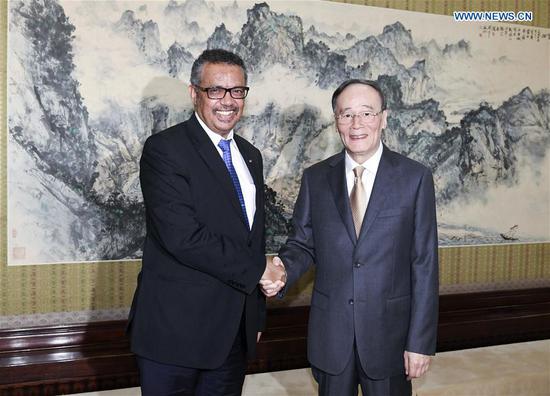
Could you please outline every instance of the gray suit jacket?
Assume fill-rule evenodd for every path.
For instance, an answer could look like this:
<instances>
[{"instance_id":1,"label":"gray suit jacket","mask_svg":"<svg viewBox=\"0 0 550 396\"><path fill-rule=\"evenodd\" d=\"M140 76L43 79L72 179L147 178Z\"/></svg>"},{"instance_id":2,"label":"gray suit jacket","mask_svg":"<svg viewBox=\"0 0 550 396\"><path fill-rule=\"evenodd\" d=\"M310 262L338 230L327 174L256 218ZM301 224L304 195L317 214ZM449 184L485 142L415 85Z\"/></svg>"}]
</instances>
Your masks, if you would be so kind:
<instances>
[{"instance_id":1,"label":"gray suit jacket","mask_svg":"<svg viewBox=\"0 0 550 396\"><path fill-rule=\"evenodd\" d=\"M294 232L278 253L287 268L289 286L295 282L312 264L316 265L309 320L308 341L308 357L312 365L335 376L343 371L351 356L355 339L362 366L370 378L379 379L404 373L403 351L409 351L430 355L435 353L438 309L438 271L437 230L434 187L431 172L422 165L388 149L385 145L359 238L355 235L345 177L345 156L343 151L305 170L293 215Z\"/></svg>"}]
</instances>

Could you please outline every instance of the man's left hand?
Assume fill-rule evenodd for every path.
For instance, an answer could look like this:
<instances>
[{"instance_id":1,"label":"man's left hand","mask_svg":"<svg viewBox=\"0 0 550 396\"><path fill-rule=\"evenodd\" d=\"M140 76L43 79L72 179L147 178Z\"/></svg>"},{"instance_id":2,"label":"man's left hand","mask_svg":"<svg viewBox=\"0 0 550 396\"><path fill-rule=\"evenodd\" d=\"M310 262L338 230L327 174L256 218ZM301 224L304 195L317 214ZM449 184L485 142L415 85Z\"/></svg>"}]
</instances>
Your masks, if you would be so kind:
<instances>
[{"instance_id":1,"label":"man's left hand","mask_svg":"<svg viewBox=\"0 0 550 396\"><path fill-rule=\"evenodd\" d=\"M405 372L407 376L407 380L421 377L428 369L431 361L431 356L405 351L404 354L404 358Z\"/></svg>"}]
</instances>

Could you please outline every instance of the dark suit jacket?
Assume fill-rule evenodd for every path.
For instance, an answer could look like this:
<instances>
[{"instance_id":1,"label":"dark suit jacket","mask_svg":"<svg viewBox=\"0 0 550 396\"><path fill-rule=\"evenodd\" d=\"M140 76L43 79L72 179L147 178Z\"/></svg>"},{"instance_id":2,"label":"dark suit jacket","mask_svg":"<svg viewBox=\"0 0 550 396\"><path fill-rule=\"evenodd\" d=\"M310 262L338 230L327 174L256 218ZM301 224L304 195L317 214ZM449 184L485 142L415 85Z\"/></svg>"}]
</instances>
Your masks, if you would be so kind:
<instances>
[{"instance_id":1,"label":"dark suit jacket","mask_svg":"<svg viewBox=\"0 0 550 396\"><path fill-rule=\"evenodd\" d=\"M294 232L279 253L287 269L289 285L296 281L312 263L316 265L309 320L308 343L308 357L312 365L335 376L343 371L350 358L355 336L358 353L363 367L369 377L379 379L404 373L403 350L430 355L435 353L438 304L438 270L436 213L433 181L430 171L422 165L384 147L372 192L359 237L355 234L346 184L344 151L305 170L294 211Z\"/></svg>"},{"instance_id":2,"label":"dark suit jacket","mask_svg":"<svg viewBox=\"0 0 550 396\"><path fill-rule=\"evenodd\" d=\"M244 139L236 135L234 139L252 175L256 188L256 211L252 230L248 229L232 182L223 160L196 118L192 116L189 120L149 137L145 144L140 164L140 179L145 204L147 230L143 254L143 263L129 318L132 351L139 355L162 363L209 369L219 367L228 355L237 334L244 311L248 351L251 357L255 351L256 333L263 328L265 320L265 299L257 287L265 267L264 213L264 187L261 153Z\"/></svg>"}]
</instances>

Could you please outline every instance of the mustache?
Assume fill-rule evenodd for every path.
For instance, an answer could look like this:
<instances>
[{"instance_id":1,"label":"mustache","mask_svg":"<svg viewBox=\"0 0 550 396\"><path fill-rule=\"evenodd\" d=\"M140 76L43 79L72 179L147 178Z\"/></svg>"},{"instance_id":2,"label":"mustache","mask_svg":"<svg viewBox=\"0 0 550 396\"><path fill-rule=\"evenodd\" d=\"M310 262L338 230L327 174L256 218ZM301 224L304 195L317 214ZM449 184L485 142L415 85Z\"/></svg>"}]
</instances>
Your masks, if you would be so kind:
<instances>
[{"instance_id":1,"label":"mustache","mask_svg":"<svg viewBox=\"0 0 550 396\"><path fill-rule=\"evenodd\" d=\"M225 111L238 111L238 107L236 106L218 106L212 109L215 111L220 111L218 110Z\"/></svg>"}]
</instances>

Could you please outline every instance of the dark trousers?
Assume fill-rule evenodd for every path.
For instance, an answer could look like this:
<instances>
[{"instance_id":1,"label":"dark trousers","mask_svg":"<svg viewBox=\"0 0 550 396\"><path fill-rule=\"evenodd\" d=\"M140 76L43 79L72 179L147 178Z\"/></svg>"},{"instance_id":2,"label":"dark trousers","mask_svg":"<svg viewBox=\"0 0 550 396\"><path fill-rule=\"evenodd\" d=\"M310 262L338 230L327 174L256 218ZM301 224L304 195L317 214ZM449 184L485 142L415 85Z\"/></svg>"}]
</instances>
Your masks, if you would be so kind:
<instances>
[{"instance_id":1,"label":"dark trousers","mask_svg":"<svg viewBox=\"0 0 550 396\"><path fill-rule=\"evenodd\" d=\"M354 343L353 352L347 365L343 372L337 375L332 375L312 366L312 373L319 386L318 396L358 396L358 387L360 384L363 396L410 396L412 392L411 382L407 380L405 374L378 380L370 379L364 371L361 365L355 344Z\"/></svg>"},{"instance_id":2,"label":"dark trousers","mask_svg":"<svg viewBox=\"0 0 550 396\"><path fill-rule=\"evenodd\" d=\"M225 362L218 368L210 370L191 368L160 363L141 357L137 357L140 374L140 380L142 396L241 396L246 370L246 350L242 325L241 329Z\"/></svg>"}]
</instances>

